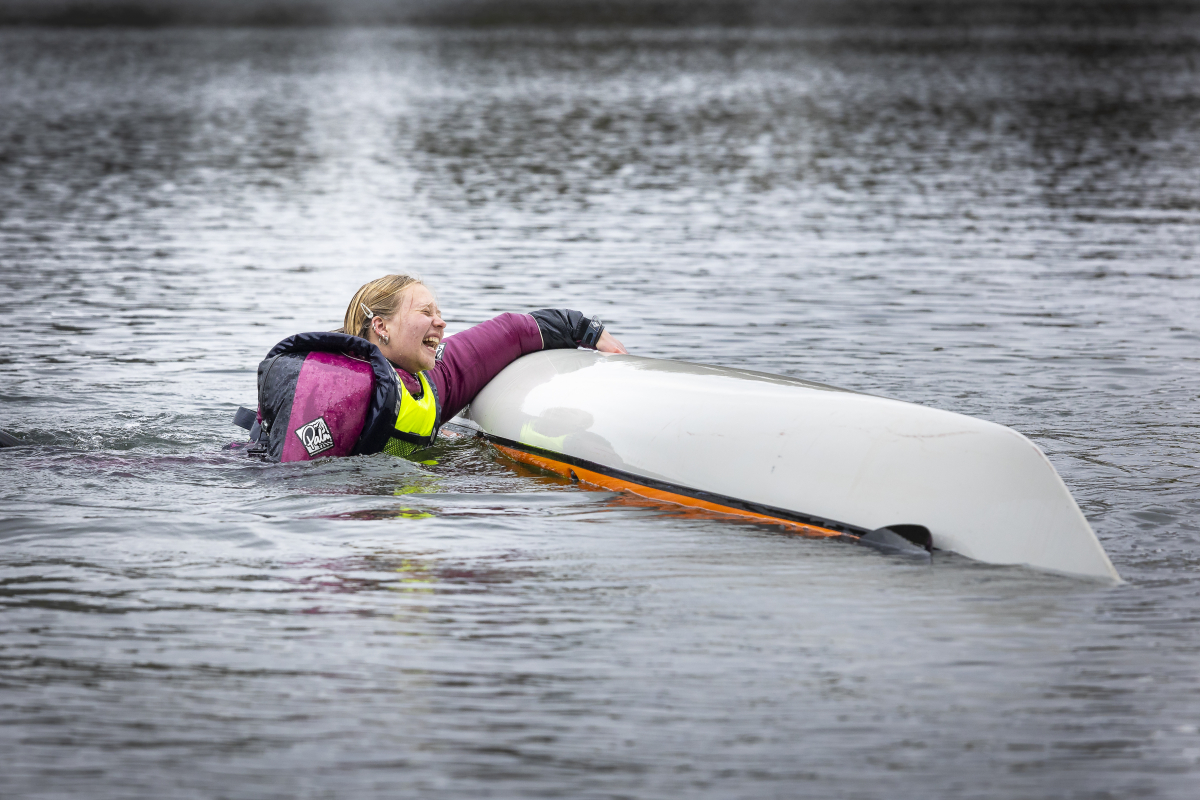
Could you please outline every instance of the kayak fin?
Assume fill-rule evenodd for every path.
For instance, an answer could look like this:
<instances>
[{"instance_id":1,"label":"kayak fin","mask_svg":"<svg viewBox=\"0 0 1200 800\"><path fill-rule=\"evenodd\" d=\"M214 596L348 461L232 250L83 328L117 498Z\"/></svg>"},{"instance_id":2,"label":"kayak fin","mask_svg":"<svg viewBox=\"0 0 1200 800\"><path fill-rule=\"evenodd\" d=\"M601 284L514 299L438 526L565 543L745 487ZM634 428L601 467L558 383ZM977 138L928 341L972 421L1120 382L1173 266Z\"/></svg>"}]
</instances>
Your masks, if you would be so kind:
<instances>
[{"instance_id":1,"label":"kayak fin","mask_svg":"<svg viewBox=\"0 0 1200 800\"><path fill-rule=\"evenodd\" d=\"M858 542L873 547L886 553L910 556L925 559L931 558L932 546L932 537L928 529L919 525L900 524L882 527L860 536Z\"/></svg>"}]
</instances>

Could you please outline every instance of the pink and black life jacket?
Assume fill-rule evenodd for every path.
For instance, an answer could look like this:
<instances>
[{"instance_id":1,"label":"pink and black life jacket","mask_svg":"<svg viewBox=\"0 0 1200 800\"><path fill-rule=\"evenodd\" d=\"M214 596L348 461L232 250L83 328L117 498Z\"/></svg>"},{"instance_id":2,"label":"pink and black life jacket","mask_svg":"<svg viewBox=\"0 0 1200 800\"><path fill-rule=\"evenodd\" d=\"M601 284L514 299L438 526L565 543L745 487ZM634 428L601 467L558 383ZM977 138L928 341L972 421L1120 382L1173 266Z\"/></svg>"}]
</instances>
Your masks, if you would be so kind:
<instances>
[{"instance_id":1,"label":"pink and black life jacket","mask_svg":"<svg viewBox=\"0 0 1200 800\"><path fill-rule=\"evenodd\" d=\"M363 338L330 332L313 332L291 335L272 348L258 367L258 414L242 409L236 421L251 430L251 440L269 460L287 462L309 460L317 457L371 454L384 450L394 433L400 398L396 371L376 346Z\"/></svg>"}]
</instances>

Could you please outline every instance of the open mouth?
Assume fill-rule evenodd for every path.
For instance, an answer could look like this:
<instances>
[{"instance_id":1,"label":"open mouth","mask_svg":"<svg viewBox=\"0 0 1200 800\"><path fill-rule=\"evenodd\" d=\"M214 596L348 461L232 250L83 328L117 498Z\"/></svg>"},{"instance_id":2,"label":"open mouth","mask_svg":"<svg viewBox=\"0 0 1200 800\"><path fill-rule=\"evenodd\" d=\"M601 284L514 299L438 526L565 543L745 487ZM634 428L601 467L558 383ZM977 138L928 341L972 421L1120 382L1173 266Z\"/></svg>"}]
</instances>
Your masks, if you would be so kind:
<instances>
[{"instance_id":1,"label":"open mouth","mask_svg":"<svg viewBox=\"0 0 1200 800\"><path fill-rule=\"evenodd\" d=\"M440 342L440 339L436 337L426 337L423 341L423 346L424 346L432 351L436 351L436 349Z\"/></svg>"}]
</instances>

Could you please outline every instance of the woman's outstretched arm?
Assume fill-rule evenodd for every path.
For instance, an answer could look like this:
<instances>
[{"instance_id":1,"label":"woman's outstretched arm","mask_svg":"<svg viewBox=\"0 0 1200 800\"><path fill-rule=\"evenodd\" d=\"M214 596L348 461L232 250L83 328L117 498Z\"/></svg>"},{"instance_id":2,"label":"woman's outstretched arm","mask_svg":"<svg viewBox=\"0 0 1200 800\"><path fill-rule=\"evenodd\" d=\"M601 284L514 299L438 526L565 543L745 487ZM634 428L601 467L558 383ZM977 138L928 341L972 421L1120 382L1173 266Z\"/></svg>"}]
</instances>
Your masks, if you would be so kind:
<instances>
[{"instance_id":1,"label":"woman's outstretched arm","mask_svg":"<svg viewBox=\"0 0 1200 800\"><path fill-rule=\"evenodd\" d=\"M577 311L562 309L545 309L528 314L506 313L445 339L444 348L435 366L425 374L433 381L442 405L441 422L446 421L461 411L489 381L511 362L523 355L543 349L573 348L588 345L604 352L625 353L625 348L600 325L598 333L590 320ZM419 392L419 382L402 371L400 375L411 392Z\"/></svg>"}]
</instances>

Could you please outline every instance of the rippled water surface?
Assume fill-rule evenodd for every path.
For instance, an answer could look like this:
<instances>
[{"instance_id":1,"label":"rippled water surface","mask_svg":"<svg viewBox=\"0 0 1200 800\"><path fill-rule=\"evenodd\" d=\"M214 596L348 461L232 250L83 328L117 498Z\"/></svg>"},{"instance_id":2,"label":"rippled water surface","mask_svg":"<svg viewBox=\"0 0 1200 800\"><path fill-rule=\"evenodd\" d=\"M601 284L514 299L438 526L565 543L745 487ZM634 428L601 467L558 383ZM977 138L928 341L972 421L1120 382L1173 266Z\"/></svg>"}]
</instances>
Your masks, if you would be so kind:
<instances>
[{"instance_id":1,"label":"rippled water surface","mask_svg":"<svg viewBox=\"0 0 1200 800\"><path fill-rule=\"evenodd\" d=\"M0 31L0 426L34 445L0 450L0 770L6 797L703 797L1192 798L1200 784L1200 268L1200 42L1189 27L1144 25L1127 29L501 32L320 30ZM793 375L976 415L1015 427L1039 443L1062 474L1127 583L1116 588L938 555L931 566L575 486L507 463L478 441L446 439L428 466L382 456L269 466L228 450L235 406L254 402L254 367L271 344L295 331L334 328L359 283L396 269L423 273L457 330L502 311L566 305L601 315L633 352Z\"/></svg>"}]
</instances>

